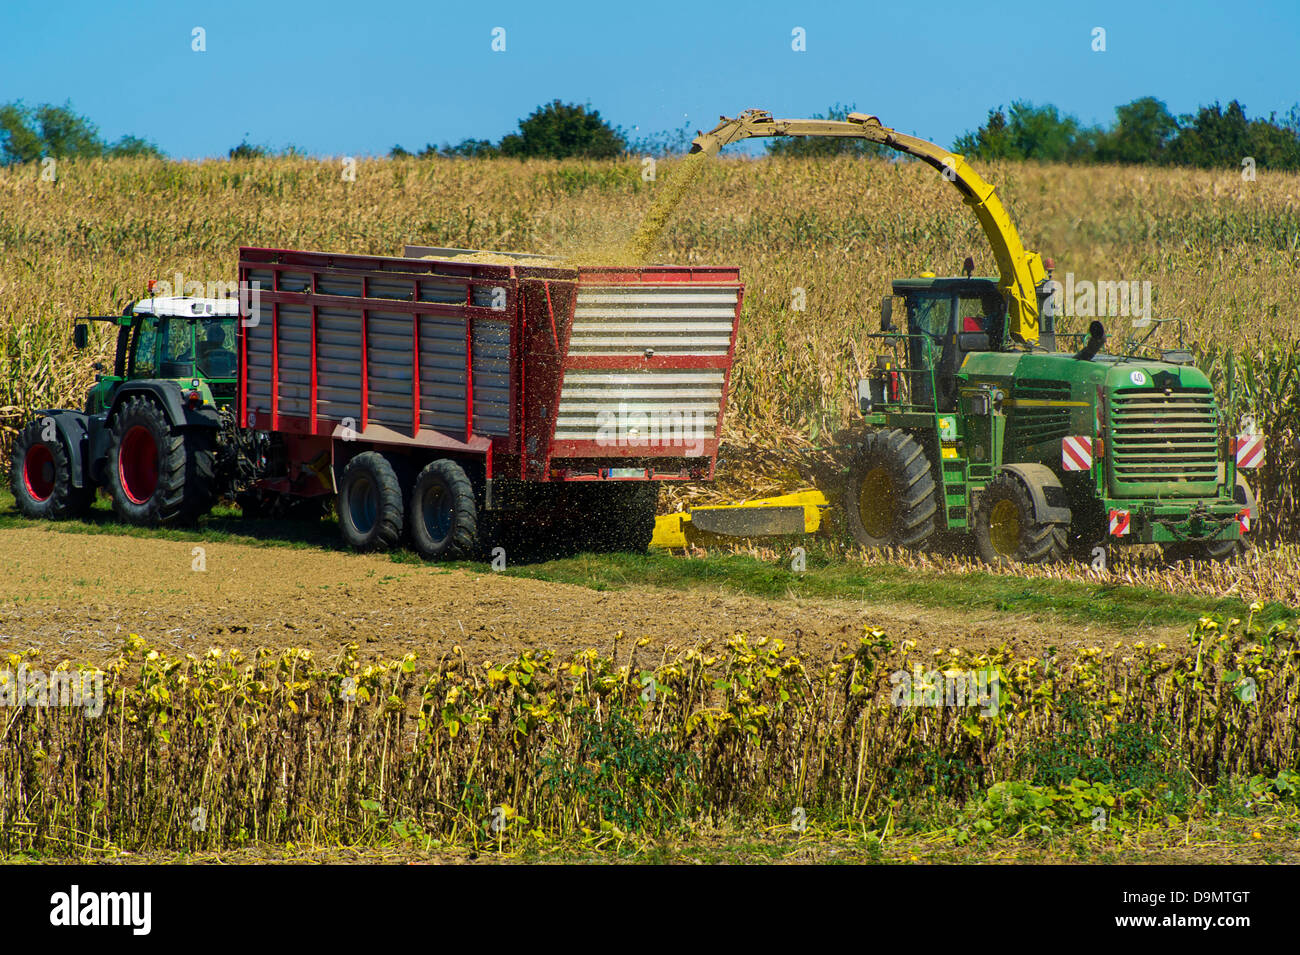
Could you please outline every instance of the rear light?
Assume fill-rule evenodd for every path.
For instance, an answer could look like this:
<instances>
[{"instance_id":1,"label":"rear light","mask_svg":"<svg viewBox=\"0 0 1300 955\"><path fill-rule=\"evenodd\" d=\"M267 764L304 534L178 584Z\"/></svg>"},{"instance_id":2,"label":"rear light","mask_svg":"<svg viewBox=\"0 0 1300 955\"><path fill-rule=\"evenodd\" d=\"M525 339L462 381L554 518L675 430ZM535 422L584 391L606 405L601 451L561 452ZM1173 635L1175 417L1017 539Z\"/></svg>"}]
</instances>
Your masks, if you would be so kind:
<instances>
[{"instance_id":1,"label":"rear light","mask_svg":"<svg viewBox=\"0 0 1300 955\"><path fill-rule=\"evenodd\" d=\"M201 406L204 402L201 393L197 390L193 390L185 392L184 396L189 407L193 408Z\"/></svg>"}]
</instances>

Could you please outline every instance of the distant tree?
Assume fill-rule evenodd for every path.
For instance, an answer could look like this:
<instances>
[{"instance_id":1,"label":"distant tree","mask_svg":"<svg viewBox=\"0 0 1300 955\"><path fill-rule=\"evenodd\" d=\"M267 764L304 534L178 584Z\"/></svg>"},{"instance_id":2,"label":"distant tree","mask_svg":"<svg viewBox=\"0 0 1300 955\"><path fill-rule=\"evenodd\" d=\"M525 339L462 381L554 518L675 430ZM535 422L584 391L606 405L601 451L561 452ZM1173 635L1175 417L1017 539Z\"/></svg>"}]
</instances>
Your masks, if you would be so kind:
<instances>
[{"instance_id":1,"label":"distant tree","mask_svg":"<svg viewBox=\"0 0 1300 955\"><path fill-rule=\"evenodd\" d=\"M954 142L954 152L982 159L1033 159L1051 161L1075 161L1091 159L1095 153L1097 131L1083 128L1075 117L1061 114L1054 105L1035 106L1027 101L1014 101L1007 115L1000 107L990 111L985 125L974 132L963 134Z\"/></svg>"},{"instance_id":2,"label":"distant tree","mask_svg":"<svg viewBox=\"0 0 1300 955\"><path fill-rule=\"evenodd\" d=\"M106 148L106 154L110 156L122 156L163 159L166 155L153 143L136 136L125 135Z\"/></svg>"},{"instance_id":3,"label":"distant tree","mask_svg":"<svg viewBox=\"0 0 1300 955\"><path fill-rule=\"evenodd\" d=\"M267 147L259 145L250 144L246 137L236 146L231 148L228 153L229 159L253 159L262 158L268 155L269 151Z\"/></svg>"},{"instance_id":4,"label":"distant tree","mask_svg":"<svg viewBox=\"0 0 1300 955\"><path fill-rule=\"evenodd\" d=\"M453 146L445 143L436 151L438 155L449 158L491 158L501 154L501 150L489 141L480 139L465 139ZM432 147L426 147L426 152L432 149Z\"/></svg>"},{"instance_id":5,"label":"distant tree","mask_svg":"<svg viewBox=\"0 0 1300 955\"><path fill-rule=\"evenodd\" d=\"M35 127L30 110L19 102L0 105L0 164L7 165L30 162L39 159L44 155L45 145L39 132Z\"/></svg>"},{"instance_id":6,"label":"distant tree","mask_svg":"<svg viewBox=\"0 0 1300 955\"><path fill-rule=\"evenodd\" d=\"M1097 158L1102 161L1125 163L1166 162L1169 145L1178 132L1178 122L1161 100L1148 96L1116 108L1117 122L1111 129L1099 133L1098 139Z\"/></svg>"},{"instance_id":7,"label":"distant tree","mask_svg":"<svg viewBox=\"0 0 1300 955\"><path fill-rule=\"evenodd\" d=\"M388 153L389 157L394 159L403 158L410 158L413 154L404 148L400 144L396 144Z\"/></svg>"},{"instance_id":8,"label":"distant tree","mask_svg":"<svg viewBox=\"0 0 1300 955\"><path fill-rule=\"evenodd\" d=\"M769 140L766 146L769 155L789 157L821 157L839 155L883 155L886 151L886 147L860 139L828 137L782 137ZM849 114L856 111L856 105L846 106L835 104L824 113L816 114L811 118L842 121L846 120Z\"/></svg>"},{"instance_id":9,"label":"distant tree","mask_svg":"<svg viewBox=\"0 0 1300 955\"><path fill-rule=\"evenodd\" d=\"M612 127L601 118L598 111L581 105L563 103L558 99L536 109L528 118L519 121L519 131L505 136L497 146L501 155L518 158L566 158L570 157L615 158L626 151L626 140L621 131Z\"/></svg>"},{"instance_id":10,"label":"distant tree","mask_svg":"<svg viewBox=\"0 0 1300 955\"><path fill-rule=\"evenodd\" d=\"M43 105L35 108L34 117L45 147L45 155L59 157L94 157L103 155L105 146L94 123L72 111L70 103L61 106Z\"/></svg>"},{"instance_id":11,"label":"distant tree","mask_svg":"<svg viewBox=\"0 0 1300 955\"><path fill-rule=\"evenodd\" d=\"M1169 148L1170 161L1180 164L1204 167L1237 167L1247 157L1253 158L1260 167L1288 169L1300 168L1300 135L1289 124L1295 121L1297 112L1294 108L1286 121L1278 122L1274 113L1269 119L1248 120L1243 105L1233 99L1225 109L1217 102L1210 106L1202 106L1196 114L1182 117L1179 131Z\"/></svg>"}]
</instances>

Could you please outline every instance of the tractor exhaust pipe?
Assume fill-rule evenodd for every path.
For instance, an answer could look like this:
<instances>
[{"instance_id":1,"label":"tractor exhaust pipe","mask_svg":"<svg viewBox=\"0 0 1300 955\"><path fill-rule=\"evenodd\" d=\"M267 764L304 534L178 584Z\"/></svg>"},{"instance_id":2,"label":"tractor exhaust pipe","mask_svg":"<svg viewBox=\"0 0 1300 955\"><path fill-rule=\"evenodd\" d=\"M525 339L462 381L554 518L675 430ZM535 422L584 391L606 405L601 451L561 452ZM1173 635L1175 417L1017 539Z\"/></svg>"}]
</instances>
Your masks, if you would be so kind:
<instances>
[{"instance_id":1,"label":"tractor exhaust pipe","mask_svg":"<svg viewBox=\"0 0 1300 955\"><path fill-rule=\"evenodd\" d=\"M1099 321L1092 321L1089 327L1089 337L1087 342L1074 356L1075 360L1091 361L1104 345L1106 334L1103 324Z\"/></svg>"}]
</instances>

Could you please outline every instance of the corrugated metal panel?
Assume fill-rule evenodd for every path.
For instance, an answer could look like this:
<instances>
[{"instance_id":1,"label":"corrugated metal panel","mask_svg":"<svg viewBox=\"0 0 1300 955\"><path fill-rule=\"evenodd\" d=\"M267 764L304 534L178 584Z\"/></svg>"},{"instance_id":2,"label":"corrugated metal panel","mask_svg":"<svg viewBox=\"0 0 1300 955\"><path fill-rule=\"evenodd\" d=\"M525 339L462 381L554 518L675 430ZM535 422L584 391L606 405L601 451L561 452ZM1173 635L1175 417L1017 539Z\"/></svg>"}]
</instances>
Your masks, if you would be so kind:
<instances>
[{"instance_id":1,"label":"corrugated metal panel","mask_svg":"<svg viewBox=\"0 0 1300 955\"><path fill-rule=\"evenodd\" d=\"M577 293L570 346L570 355L613 355L644 354L648 349L659 355L721 356L729 351L738 293L735 287L713 287L683 284L675 286L582 286Z\"/></svg>"},{"instance_id":2,"label":"corrugated metal panel","mask_svg":"<svg viewBox=\"0 0 1300 955\"><path fill-rule=\"evenodd\" d=\"M361 320L359 311L320 307L317 311L317 413L320 418L340 422L348 418L352 419L354 427L359 427L361 416L360 396L361 352Z\"/></svg>"},{"instance_id":3,"label":"corrugated metal panel","mask_svg":"<svg viewBox=\"0 0 1300 955\"><path fill-rule=\"evenodd\" d=\"M695 370L656 369L641 371L570 371L565 374L556 423L555 440L595 440L621 444L651 440L683 440L689 442L714 438L723 395L725 376L722 370L707 369Z\"/></svg>"},{"instance_id":4,"label":"corrugated metal panel","mask_svg":"<svg viewBox=\"0 0 1300 955\"><path fill-rule=\"evenodd\" d=\"M279 365L277 410L280 415L305 416L310 415L311 313L308 307L281 304L279 308L277 323L278 346L277 350Z\"/></svg>"},{"instance_id":5,"label":"corrugated metal panel","mask_svg":"<svg viewBox=\"0 0 1300 955\"><path fill-rule=\"evenodd\" d=\"M479 319L474 323L473 334L474 417L474 428L477 433L488 435L507 435L509 430L510 396L510 324L506 321L491 321Z\"/></svg>"},{"instance_id":6,"label":"corrugated metal panel","mask_svg":"<svg viewBox=\"0 0 1300 955\"><path fill-rule=\"evenodd\" d=\"M367 317L368 421L396 428L410 427L412 412L412 376L413 318L410 314L369 311Z\"/></svg>"},{"instance_id":7,"label":"corrugated metal panel","mask_svg":"<svg viewBox=\"0 0 1300 955\"><path fill-rule=\"evenodd\" d=\"M420 316L420 393L421 427L452 433L463 433L465 426L466 361L465 356L466 335L464 322L460 317Z\"/></svg>"}]
</instances>

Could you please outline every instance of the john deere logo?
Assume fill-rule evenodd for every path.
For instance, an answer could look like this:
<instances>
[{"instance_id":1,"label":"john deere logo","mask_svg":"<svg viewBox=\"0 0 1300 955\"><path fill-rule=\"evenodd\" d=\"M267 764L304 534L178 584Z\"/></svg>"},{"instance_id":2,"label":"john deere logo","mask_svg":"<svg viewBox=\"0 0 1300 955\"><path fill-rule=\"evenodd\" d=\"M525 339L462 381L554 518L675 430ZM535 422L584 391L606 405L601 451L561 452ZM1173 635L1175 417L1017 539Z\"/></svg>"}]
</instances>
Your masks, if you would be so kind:
<instances>
[{"instance_id":1,"label":"john deere logo","mask_svg":"<svg viewBox=\"0 0 1300 955\"><path fill-rule=\"evenodd\" d=\"M1130 375L1130 381L1135 385L1143 385L1147 382L1144 373L1139 370L1133 370Z\"/></svg>"}]
</instances>

